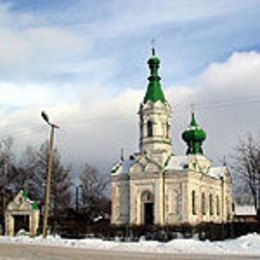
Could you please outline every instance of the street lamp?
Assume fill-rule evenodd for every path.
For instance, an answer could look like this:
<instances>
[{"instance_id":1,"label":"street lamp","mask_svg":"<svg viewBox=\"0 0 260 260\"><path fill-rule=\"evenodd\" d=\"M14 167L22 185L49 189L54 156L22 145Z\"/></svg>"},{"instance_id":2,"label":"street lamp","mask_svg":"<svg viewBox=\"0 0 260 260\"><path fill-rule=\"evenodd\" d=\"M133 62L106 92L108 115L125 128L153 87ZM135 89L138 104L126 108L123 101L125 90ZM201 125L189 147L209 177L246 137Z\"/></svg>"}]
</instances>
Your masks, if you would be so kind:
<instances>
[{"instance_id":1,"label":"street lamp","mask_svg":"<svg viewBox=\"0 0 260 260\"><path fill-rule=\"evenodd\" d=\"M41 113L42 118L47 122L47 123L51 128L50 139L48 149L48 166L46 182L45 201L44 219L43 224L43 238L46 238L47 234L48 217L49 211L49 203L50 191L51 179L53 156L53 150L54 134L54 130L59 128L58 126L50 122L49 119L48 115L43 111Z\"/></svg>"}]
</instances>

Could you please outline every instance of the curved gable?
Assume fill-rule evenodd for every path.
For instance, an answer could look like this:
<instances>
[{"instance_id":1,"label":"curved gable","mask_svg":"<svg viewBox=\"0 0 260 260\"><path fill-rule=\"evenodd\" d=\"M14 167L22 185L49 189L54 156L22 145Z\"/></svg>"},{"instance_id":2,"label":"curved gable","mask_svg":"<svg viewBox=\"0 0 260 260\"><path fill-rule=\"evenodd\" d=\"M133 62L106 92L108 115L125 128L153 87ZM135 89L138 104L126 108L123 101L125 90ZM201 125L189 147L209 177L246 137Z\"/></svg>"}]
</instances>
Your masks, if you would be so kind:
<instances>
[{"instance_id":1,"label":"curved gable","mask_svg":"<svg viewBox=\"0 0 260 260\"><path fill-rule=\"evenodd\" d=\"M145 170L145 171L150 172L157 172L161 171L161 167L156 163L154 162L150 162L146 165Z\"/></svg>"}]
</instances>

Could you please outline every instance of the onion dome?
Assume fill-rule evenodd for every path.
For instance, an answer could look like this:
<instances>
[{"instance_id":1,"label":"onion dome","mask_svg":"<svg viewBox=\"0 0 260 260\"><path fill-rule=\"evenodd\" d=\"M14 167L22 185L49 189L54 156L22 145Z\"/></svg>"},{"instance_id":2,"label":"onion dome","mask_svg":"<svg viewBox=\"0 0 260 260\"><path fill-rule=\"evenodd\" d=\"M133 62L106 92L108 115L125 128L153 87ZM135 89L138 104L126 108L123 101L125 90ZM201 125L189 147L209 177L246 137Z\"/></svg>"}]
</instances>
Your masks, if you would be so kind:
<instances>
[{"instance_id":1,"label":"onion dome","mask_svg":"<svg viewBox=\"0 0 260 260\"><path fill-rule=\"evenodd\" d=\"M155 54L155 50L153 47L152 52L152 57L148 60L148 64L151 72L151 74L148 78L149 82L146 94L144 98L144 103L145 103L149 100L153 102L154 103L159 100L164 103L166 102L166 100L163 92L161 86L160 81L161 79L159 75L158 76L158 72L160 61L158 57L157 58Z\"/></svg>"},{"instance_id":2,"label":"onion dome","mask_svg":"<svg viewBox=\"0 0 260 260\"><path fill-rule=\"evenodd\" d=\"M184 131L182 135L182 139L187 143L188 148L186 152L187 155L192 154L203 154L202 145L202 144L206 139L206 132L201 128L199 126L196 121L194 112L193 114L192 112L192 119L190 124L188 128Z\"/></svg>"}]
</instances>

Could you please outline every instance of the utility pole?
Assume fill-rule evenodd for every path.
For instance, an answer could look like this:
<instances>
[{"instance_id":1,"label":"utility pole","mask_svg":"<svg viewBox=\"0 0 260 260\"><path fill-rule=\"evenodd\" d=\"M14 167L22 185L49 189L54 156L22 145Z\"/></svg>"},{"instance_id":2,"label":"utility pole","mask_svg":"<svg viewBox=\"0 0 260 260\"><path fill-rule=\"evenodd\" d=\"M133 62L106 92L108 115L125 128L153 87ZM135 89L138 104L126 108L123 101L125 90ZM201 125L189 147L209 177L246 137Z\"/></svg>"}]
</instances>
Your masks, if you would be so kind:
<instances>
[{"instance_id":1,"label":"utility pole","mask_svg":"<svg viewBox=\"0 0 260 260\"><path fill-rule=\"evenodd\" d=\"M259 216L260 212L260 173L259 176L257 180L256 179L257 187L257 212L256 212Z\"/></svg>"},{"instance_id":2,"label":"utility pole","mask_svg":"<svg viewBox=\"0 0 260 260\"><path fill-rule=\"evenodd\" d=\"M45 201L44 219L43 224L43 238L46 238L47 234L48 219L49 211L50 192L51 184L52 165L53 161L53 150L54 136L54 132L55 128L59 128L58 126L54 124L49 122L49 119L46 113L44 112L41 113L43 119L48 123L51 127L50 139L48 149L48 166L46 182Z\"/></svg>"},{"instance_id":3,"label":"utility pole","mask_svg":"<svg viewBox=\"0 0 260 260\"><path fill-rule=\"evenodd\" d=\"M4 176L4 184L5 182L3 189L3 212L5 212L6 204L6 191L5 193L7 182L8 166L8 155L6 155L4 161L4 167L3 165L4 169L3 168Z\"/></svg>"}]
</instances>

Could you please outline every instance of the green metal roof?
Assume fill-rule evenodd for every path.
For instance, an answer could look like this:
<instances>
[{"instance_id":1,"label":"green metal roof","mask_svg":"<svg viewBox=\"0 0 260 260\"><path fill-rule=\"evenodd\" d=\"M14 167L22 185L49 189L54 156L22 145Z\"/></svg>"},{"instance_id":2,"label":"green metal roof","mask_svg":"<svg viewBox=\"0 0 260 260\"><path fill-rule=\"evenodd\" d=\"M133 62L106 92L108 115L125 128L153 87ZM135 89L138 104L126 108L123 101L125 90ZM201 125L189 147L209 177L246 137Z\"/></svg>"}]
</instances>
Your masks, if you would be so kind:
<instances>
[{"instance_id":1,"label":"green metal roof","mask_svg":"<svg viewBox=\"0 0 260 260\"><path fill-rule=\"evenodd\" d=\"M37 202L30 200L29 197L28 193L22 190L21 189L20 193L24 198L27 202L28 201L32 206L32 209L35 210L39 210L39 206Z\"/></svg>"},{"instance_id":2,"label":"green metal roof","mask_svg":"<svg viewBox=\"0 0 260 260\"><path fill-rule=\"evenodd\" d=\"M144 99L144 103L145 103L149 100L155 103L155 102L160 100L161 102L165 103L166 101L164 94L161 87L160 81L161 79L159 75L158 76L158 71L160 62L159 58L155 56L155 52L153 48L153 56L148 60L148 64L151 72L151 74L148 79L149 81L148 87Z\"/></svg>"},{"instance_id":3,"label":"green metal roof","mask_svg":"<svg viewBox=\"0 0 260 260\"><path fill-rule=\"evenodd\" d=\"M33 201L32 206L33 210L39 210L39 207L37 202Z\"/></svg>"},{"instance_id":4,"label":"green metal roof","mask_svg":"<svg viewBox=\"0 0 260 260\"><path fill-rule=\"evenodd\" d=\"M24 191L23 190L20 192L25 199L29 199L29 198L28 194Z\"/></svg>"},{"instance_id":5,"label":"green metal roof","mask_svg":"<svg viewBox=\"0 0 260 260\"><path fill-rule=\"evenodd\" d=\"M203 154L202 145L203 143L206 139L206 132L202 129L199 126L196 121L194 112L193 114L192 112L192 117L191 122L187 130L184 131L182 135L182 139L187 143L188 147L186 154Z\"/></svg>"}]
</instances>

